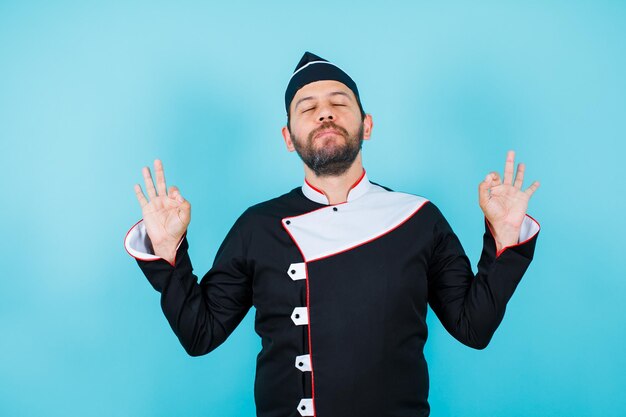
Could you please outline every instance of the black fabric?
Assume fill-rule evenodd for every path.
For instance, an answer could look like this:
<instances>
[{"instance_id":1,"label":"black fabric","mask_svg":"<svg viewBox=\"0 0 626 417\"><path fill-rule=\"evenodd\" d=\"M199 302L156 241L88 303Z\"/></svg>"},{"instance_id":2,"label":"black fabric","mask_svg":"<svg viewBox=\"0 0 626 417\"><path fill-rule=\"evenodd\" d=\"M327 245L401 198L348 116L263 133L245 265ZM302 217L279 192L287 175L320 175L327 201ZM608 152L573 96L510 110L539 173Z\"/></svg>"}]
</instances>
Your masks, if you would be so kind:
<instances>
[{"instance_id":1,"label":"black fabric","mask_svg":"<svg viewBox=\"0 0 626 417\"><path fill-rule=\"evenodd\" d=\"M482 256L475 276L458 239L437 207L429 202L400 227L381 237L354 249L307 264L308 280L292 281L287 273L290 264L303 261L301 253L281 224L281 219L310 212L324 206L308 200L298 188L285 195L250 208L239 218L220 247L213 266L199 284L193 272L185 240L179 249L174 268L165 261L137 261L153 287L162 294L161 303L164 313L183 346L190 355L202 355L218 347L237 326L252 305L256 308L255 329L262 339L262 349L258 356L255 389L256 414L261 417L298 417L297 405L302 398L314 398L317 417L341 417L428 416L428 373L423 351L427 338L426 314L428 302L449 333L464 344L480 350L487 345L502 319L506 305L532 259L537 235L526 243L507 249L497 257L493 237L486 227ZM290 317L294 308L308 305L310 325L295 326ZM311 353L313 372L303 373L294 366L295 356Z\"/></svg>"},{"instance_id":2,"label":"black fabric","mask_svg":"<svg viewBox=\"0 0 626 417\"><path fill-rule=\"evenodd\" d=\"M324 59L316 55L309 52L305 52L295 69L293 75L288 84L285 94L285 105L287 113L289 114L290 105L295 95L299 89L308 84L316 81L327 80L332 80L340 82L347 86L354 93L361 112L364 113L359 94L356 84L351 77L338 67ZM296 72L307 64L316 61L322 61L310 65L298 72Z\"/></svg>"}]
</instances>

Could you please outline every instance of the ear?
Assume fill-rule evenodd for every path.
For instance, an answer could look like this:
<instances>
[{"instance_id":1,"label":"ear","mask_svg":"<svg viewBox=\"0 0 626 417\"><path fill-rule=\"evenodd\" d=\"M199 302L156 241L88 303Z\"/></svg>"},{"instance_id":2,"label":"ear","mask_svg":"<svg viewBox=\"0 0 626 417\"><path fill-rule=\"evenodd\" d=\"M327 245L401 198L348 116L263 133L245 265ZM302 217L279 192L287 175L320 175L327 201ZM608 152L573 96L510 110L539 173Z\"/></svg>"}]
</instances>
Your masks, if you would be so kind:
<instances>
[{"instance_id":1,"label":"ear","mask_svg":"<svg viewBox=\"0 0 626 417\"><path fill-rule=\"evenodd\" d=\"M287 126L284 126L281 131L284 141L288 151L291 152L295 151L295 149L289 130Z\"/></svg>"},{"instance_id":2,"label":"ear","mask_svg":"<svg viewBox=\"0 0 626 417\"><path fill-rule=\"evenodd\" d=\"M373 127L373 120L371 115L370 114L366 114L364 119L363 122L363 139L365 140L369 140L371 136Z\"/></svg>"}]
</instances>

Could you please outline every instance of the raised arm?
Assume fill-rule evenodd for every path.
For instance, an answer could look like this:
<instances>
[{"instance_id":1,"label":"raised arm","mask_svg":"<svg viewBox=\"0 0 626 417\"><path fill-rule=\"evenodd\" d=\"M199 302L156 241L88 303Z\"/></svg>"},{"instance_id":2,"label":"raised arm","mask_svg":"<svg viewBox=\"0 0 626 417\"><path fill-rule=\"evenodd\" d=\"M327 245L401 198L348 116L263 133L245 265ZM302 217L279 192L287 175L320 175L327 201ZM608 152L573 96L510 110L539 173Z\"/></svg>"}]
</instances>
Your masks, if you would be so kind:
<instances>
[{"instance_id":1,"label":"raised arm","mask_svg":"<svg viewBox=\"0 0 626 417\"><path fill-rule=\"evenodd\" d=\"M492 171L479 186L479 201L485 215L485 230L483 248L476 275L472 272L471 265L457 237L442 215L434 228L435 241L432 258L429 263L429 303L448 332L464 344L479 349L486 347L503 318L506 306L532 259L540 224L526 214L528 201L540 184L536 181L525 191L521 190L525 165L520 164L515 181L513 181L514 153L509 151L505 167L504 182L500 182L500 176Z\"/></svg>"},{"instance_id":2,"label":"raised arm","mask_svg":"<svg viewBox=\"0 0 626 417\"><path fill-rule=\"evenodd\" d=\"M205 354L219 346L232 332L241 321L252 305L251 272L247 265L243 235L239 220L228 234L218 251L212 268L198 284L188 253L188 245L185 235L190 219L190 205L181 195L176 187L171 187L167 193L162 161L155 160L156 186L147 167L142 170L148 198L143 193L139 184L134 187L144 218L130 229L125 240L125 248L137 261L144 274L154 289L161 293L161 307L171 327L188 353L194 356Z\"/></svg>"}]
</instances>

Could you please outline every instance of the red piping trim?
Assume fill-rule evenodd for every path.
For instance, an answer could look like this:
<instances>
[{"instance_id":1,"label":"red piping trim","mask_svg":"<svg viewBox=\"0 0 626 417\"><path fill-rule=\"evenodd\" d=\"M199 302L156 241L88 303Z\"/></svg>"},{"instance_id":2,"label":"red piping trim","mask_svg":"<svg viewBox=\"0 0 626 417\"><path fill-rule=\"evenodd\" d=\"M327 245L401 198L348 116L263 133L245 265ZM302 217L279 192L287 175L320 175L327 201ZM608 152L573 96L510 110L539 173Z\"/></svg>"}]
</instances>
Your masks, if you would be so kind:
<instances>
[{"instance_id":1,"label":"red piping trim","mask_svg":"<svg viewBox=\"0 0 626 417\"><path fill-rule=\"evenodd\" d=\"M305 177L305 183L312 189L322 195L326 196L326 194L321 190L312 185Z\"/></svg>"},{"instance_id":2,"label":"red piping trim","mask_svg":"<svg viewBox=\"0 0 626 417\"><path fill-rule=\"evenodd\" d=\"M401 226L405 223L417 213L429 200L425 200L425 201L403 220L401 222L390 229L365 241L356 244L350 247L328 254L321 256L317 258L312 258L306 262L312 262L320 260L346 252L353 249L371 242L384 236L392 232Z\"/></svg>"},{"instance_id":3,"label":"red piping trim","mask_svg":"<svg viewBox=\"0 0 626 417\"><path fill-rule=\"evenodd\" d=\"M306 291L308 324L307 326L308 336L308 343L311 371L311 394L313 410L313 417L315 417L315 392L314 383L313 360L312 347L311 326L310 307L311 309L310 296L309 284L308 271L308 267L305 261L305 265L306 277L305 279L306 283Z\"/></svg>"},{"instance_id":4,"label":"red piping trim","mask_svg":"<svg viewBox=\"0 0 626 417\"><path fill-rule=\"evenodd\" d=\"M308 340L308 344L311 367L311 397L313 409L313 416L315 417L315 399L314 376L313 356L312 351L311 325L310 310L311 303L310 302L309 277L308 271L308 267L304 253L296 240L292 235L283 222L291 218L286 218L281 221L282 226L295 244L301 254L305 264L305 275L306 291L307 313L308 324L307 325ZM321 210L317 209L313 211Z\"/></svg>"},{"instance_id":5,"label":"red piping trim","mask_svg":"<svg viewBox=\"0 0 626 417\"><path fill-rule=\"evenodd\" d=\"M305 183L312 189L318 193L324 196L327 200L328 201L330 201L328 197L324 191L314 186L305 178ZM357 180L349 189L348 193L353 189L357 187L362 181L366 174L366 172L364 168L363 171L361 175Z\"/></svg>"},{"instance_id":6,"label":"red piping trim","mask_svg":"<svg viewBox=\"0 0 626 417\"><path fill-rule=\"evenodd\" d=\"M496 253L496 258L497 258L506 250L513 247L520 246L526 243L535 237L541 228L539 223L531 216L527 214L524 215L528 217L540 228L534 234L527 239L522 242L517 243L512 245L506 246L498 251ZM491 234L495 242L495 233L494 233L489 221L487 219L487 226L490 231Z\"/></svg>"},{"instance_id":7,"label":"red piping trim","mask_svg":"<svg viewBox=\"0 0 626 417\"><path fill-rule=\"evenodd\" d=\"M144 258L133 255L128 249L126 242L128 236L131 232L139 223L143 222L143 219L141 219L132 226L128 231L125 236L124 241L124 247L127 253L132 257L138 260L147 262L151 262L159 260L164 260L173 267L175 267L176 259L176 253L175 255L173 263L171 263L163 258L156 255L153 255L158 259L150 258ZM177 251L180 246L186 234L185 233L179 242L177 246Z\"/></svg>"}]
</instances>

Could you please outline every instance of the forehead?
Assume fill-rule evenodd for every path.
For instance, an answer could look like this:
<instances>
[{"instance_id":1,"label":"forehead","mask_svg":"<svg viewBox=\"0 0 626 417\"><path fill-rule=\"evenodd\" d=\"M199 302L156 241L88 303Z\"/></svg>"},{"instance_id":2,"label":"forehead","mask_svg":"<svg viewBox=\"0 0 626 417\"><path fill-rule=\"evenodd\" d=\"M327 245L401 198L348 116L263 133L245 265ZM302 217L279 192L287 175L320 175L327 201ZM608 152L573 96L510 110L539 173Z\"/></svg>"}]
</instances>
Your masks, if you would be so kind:
<instances>
[{"instance_id":1,"label":"forehead","mask_svg":"<svg viewBox=\"0 0 626 417\"><path fill-rule=\"evenodd\" d=\"M290 105L293 106L301 99L306 97L319 98L330 95L337 92L341 92L347 94L356 103L356 99L353 92L343 83L333 80L324 80L310 83L304 86L297 91Z\"/></svg>"}]
</instances>

